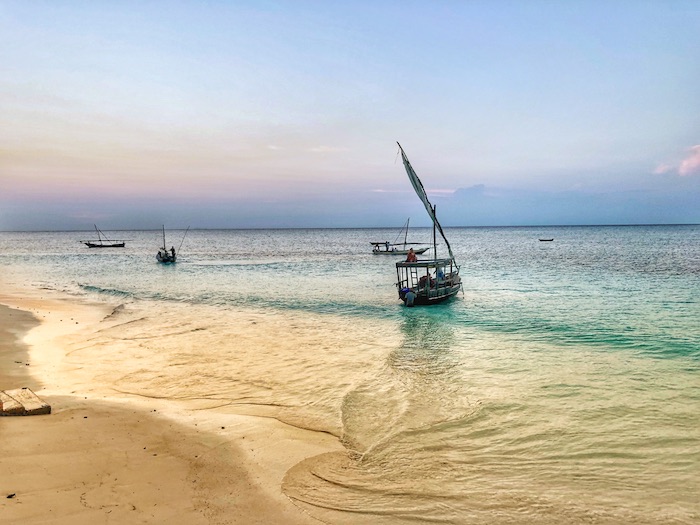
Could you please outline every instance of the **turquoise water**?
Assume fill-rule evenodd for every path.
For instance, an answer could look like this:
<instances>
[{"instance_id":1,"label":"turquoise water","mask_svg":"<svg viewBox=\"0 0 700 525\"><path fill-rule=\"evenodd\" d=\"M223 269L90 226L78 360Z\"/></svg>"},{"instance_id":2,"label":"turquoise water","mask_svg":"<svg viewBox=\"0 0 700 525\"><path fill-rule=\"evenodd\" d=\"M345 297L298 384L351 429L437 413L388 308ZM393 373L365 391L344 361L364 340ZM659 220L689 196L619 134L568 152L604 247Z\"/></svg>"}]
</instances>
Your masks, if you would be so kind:
<instances>
[{"instance_id":1,"label":"turquoise water","mask_svg":"<svg viewBox=\"0 0 700 525\"><path fill-rule=\"evenodd\" d=\"M697 298L700 290L700 226L637 226L631 227L467 228L448 231L464 279L464 292L456 302L423 314L444 317L448 323L563 345L576 344L665 356L697 358L700 354ZM134 298L194 302L224 307L230 305L298 310L353 316L376 316L399 323L407 314L397 301L393 264L398 258L371 254L368 239L395 237L392 230L233 230L225 231L190 231L185 237L178 264L170 268L155 264L154 254L160 242L160 232L112 232L111 237L132 239L125 249L87 249L75 241L79 236L89 237L90 233L0 233L0 260L5 267L20 266L38 284L57 287L76 293L96 292ZM413 229L414 237L430 241L430 229ZM184 231L170 232L169 244L180 244ZM555 237L555 242L539 242L539 237Z\"/></svg>"},{"instance_id":2,"label":"turquoise water","mask_svg":"<svg viewBox=\"0 0 700 525\"><path fill-rule=\"evenodd\" d=\"M398 299L393 256L372 255L370 241L395 239L395 230L246 230L188 231L176 265L162 267L154 259L162 237L160 231L108 232L111 237L129 239L126 249L91 250L76 242L90 233L0 233L0 259L6 282L126 305L141 329L170 335L174 349L188 344L192 366L154 377L142 369L115 379L135 389L177 397L183 388L207 390L213 384L248 413L270 414L287 423L337 434L348 452L311 458L288 471L283 490L313 516L330 523L394 523L431 521L449 523L696 523L700 521L700 270L700 226L450 228L446 230L461 270L465 292L444 305L407 309ZM255 313L282 331L264 351L251 352L227 342L240 311ZM183 384L204 354L218 372L200 385ZM157 350L167 363L169 346L161 342L158 347L140 344L133 355ZM256 328L235 326L237 337L256 339ZM416 228L412 240L430 240L432 230ZM168 245L178 246L185 231L168 232ZM277 374L263 389L253 382L266 374ZM175 324L193 327L185 336L171 330ZM183 352L173 350L172 362L183 363ZM211 347L227 349L212 355Z\"/></svg>"}]
</instances>

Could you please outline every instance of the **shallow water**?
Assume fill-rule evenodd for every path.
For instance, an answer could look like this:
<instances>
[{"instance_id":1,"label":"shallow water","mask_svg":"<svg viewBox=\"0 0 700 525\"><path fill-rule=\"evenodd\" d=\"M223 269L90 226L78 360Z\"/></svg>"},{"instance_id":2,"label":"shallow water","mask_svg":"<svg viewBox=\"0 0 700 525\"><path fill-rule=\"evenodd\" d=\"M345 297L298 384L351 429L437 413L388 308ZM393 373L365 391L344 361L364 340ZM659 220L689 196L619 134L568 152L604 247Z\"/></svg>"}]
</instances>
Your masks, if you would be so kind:
<instances>
[{"instance_id":1,"label":"shallow water","mask_svg":"<svg viewBox=\"0 0 700 525\"><path fill-rule=\"evenodd\" d=\"M93 338L69 354L75 364L91 362L91 376L123 393L181 400L194 407L276 417L295 426L333 433L347 451L310 458L287 472L283 490L314 517L333 523L697 523L700 519L700 310L700 226L653 226L641 227L473 228L446 230L461 268L465 289L455 300L435 307L407 309L398 301L392 256L372 255L369 241L395 238L394 230L269 230L188 232L176 265L163 266L154 262L162 232L108 232L112 237L129 239L126 249L91 250L76 242L90 233L0 233L0 257L5 281L108 302L116 308ZM168 243L178 247L184 231L168 232ZM430 229L414 229L414 240L430 240ZM119 355L109 351L118 340Z\"/></svg>"}]
</instances>

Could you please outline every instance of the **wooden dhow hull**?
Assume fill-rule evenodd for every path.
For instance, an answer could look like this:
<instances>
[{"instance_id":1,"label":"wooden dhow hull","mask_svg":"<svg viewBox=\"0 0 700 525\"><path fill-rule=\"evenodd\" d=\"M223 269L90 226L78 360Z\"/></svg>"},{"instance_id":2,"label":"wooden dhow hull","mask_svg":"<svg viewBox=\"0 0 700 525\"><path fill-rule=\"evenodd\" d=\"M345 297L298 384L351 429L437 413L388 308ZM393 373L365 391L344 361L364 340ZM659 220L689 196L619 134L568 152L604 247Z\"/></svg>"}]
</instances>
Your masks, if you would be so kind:
<instances>
[{"instance_id":1,"label":"wooden dhow hull","mask_svg":"<svg viewBox=\"0 0 700 525\"><path fill-rule=\"evenodd\" d=\"M156 256L156 260L160 263L164 264L168 264L175 263L176 261L176 256L170 255L163 255L162 253L158 253Z\"/></svg>"},{"instance_id":2,"label":"wooden dhow hull","mask_svg":"<svg viewBox=\"0 0 700 525\"><path fill-rule=\"evenodd\" d=\"M452 259L434 259L425 261L411 262L402 262L396 263L399 298L407 306L417 306L438 304L455 296L463 288L458 268Z\"/></svg>"},{"instance_id":3,"label":"wooden dhow hull","mask_svg":"<svg viewBox=\"0 0 700 525\"><path fill-rule=\"evenodd\" d=\"M408 249L393 249L387 250L377 249L373 249L373 254L378 255L400 255L404 256L408 255L409 251ZM413 249L415 254L420 255L424 253L431 248L428 247L424 248Z\"/></svg>"},{"instance_id":4,"label":"wooden dhow hull","mask_svg":"<svg viewBox=\"0 0 700 525\"><path fill-rule=\"evenodd\" d=\"M124 242L112 243L99 243L87 241L83 243L88 247L91 248L121 248L125 247L125 243Z\"/></svg>"}]
</instances>

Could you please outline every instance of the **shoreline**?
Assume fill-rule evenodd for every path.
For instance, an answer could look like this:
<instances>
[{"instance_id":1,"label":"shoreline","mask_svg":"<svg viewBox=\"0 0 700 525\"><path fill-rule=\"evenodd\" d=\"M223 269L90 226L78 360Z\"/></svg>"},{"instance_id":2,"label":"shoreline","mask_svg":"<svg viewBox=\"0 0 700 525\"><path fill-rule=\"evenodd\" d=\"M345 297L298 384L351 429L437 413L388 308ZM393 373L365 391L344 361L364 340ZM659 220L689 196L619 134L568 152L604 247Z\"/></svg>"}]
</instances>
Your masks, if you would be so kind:
<instances>
[{"instance_id":1,"label":"shoreline","mask_svg":"<svg viewBox=\"0 0 700 525\"><path fill-rule=\"evenodd\" d=\"M198 523L282 523L294 524L318 523L281 491L285 472L304 459L342 448L335 437L283 424L275 419L219 412L214 409L192 411L166 400L132 398L75 390L63 378L73 372L61 365L66 353L62 343L67 337L90 333L111 311L109 305L86 304L79 298L35 297L33 289L0 293L0 331L4 341L0 349L0 390L28 386L53 407L50 415L0 418L0 428L4 445L3 474L0 484L0 515L11 522L45 523L48 518L53 523L149 522Z\"/></svg>"},{"instance_id":2,"label":"shoreline","mask_svg":"<svg viewBox=\"0 0 700 525\"><path fill-rule=\"evenodd\" d=\"M29 348L23 341L25 334L41 322L29 311L0 304L0 390L5 390L26 387L33 389L41 387L29 372Z\"/></svg>"}]
</instances>

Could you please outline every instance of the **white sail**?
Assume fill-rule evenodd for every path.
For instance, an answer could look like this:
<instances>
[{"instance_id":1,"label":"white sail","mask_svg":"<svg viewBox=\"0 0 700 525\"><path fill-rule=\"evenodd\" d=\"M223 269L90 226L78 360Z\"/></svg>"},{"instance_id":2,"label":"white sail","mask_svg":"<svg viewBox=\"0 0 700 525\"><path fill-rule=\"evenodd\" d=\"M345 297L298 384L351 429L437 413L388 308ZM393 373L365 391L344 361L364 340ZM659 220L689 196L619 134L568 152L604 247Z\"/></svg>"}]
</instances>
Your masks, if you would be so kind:
<instances>
[{"instance_id":1,"label":"white sail","mask_svg":"<svg viewBox=\"0 0 700 525\"><path fill-rule=\"evenodd\" d=\"M400 144L397 142L401 152L403 163L407 173L408 177L418 196L423 203L428 213L437 229L440 233L447 246L450 258L454 260L454 258L451 247L435 214L435 210L428 199L427 194L420 180L411 165L405 153ZM437 255L436 250L433 254Z\"/></svg>"}]
</instances>

